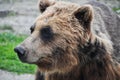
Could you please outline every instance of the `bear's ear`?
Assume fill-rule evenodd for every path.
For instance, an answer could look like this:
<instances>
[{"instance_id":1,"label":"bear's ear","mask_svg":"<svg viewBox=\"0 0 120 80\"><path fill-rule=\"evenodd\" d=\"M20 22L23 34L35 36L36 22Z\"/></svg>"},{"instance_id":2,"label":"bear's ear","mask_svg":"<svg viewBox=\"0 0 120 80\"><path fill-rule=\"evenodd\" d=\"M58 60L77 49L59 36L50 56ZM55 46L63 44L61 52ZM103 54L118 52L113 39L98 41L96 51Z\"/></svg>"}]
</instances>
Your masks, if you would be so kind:
<instances>
[{"instance_id":1,"label":"bear's ear","mask_svg":"<svg viewBox=\"0 0 120 80\"><path fill-rule=\"evenodd\" d=\"M80 23L85 29L89 29L90 31L91 20L92 22L93 16L93 9L91 5L86 5L82 6L76 10L75 10L74 14L75 18L77 18Z\"/></svg>"},{"instance_id":2,"label":"bear's ear","mask_svg":"<svg viewBox=\"0 0 120 80\"><path fill-rule=\"evenodd\" d=\"M55 4L55 0L39 0L38 6L39 4L39 9L41 13L45 11L47 7L48 7Z\"/></svg>"}]
</instances>

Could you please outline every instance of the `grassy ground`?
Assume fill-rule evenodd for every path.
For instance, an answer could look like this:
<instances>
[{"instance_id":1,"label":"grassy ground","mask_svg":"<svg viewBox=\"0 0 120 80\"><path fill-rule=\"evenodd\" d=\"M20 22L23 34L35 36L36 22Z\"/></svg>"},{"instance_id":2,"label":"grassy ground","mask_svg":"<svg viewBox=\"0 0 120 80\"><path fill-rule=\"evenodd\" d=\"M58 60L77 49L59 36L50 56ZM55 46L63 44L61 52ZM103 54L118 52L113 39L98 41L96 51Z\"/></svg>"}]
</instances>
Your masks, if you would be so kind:
<instances>
[{"instance_id":1,"label":"grassy ground","mask_svg":"<svg viewBox=\"0 0 120 80\"><path fill-rule=\"evenodd\" d=\"M120 8L113 8L113 12L114 11L119 14L120 14Z\"/></svg>"},{"instance_id":2,"label":"grassy ground","mask_svg":"<svg viewBox=\"0 0 120 80\"><path fill-rule=\"evenodd\" d=\"M0 33L0 69L2 69L14 72L21 73L34 73L35 71L35 65L31 65L20 62L20 61L17 56L14 52L13 50L15 46L25 39L27 36L21 35L15 35L11 33Z\"/></svg>"},{"instance_id":3,"label":"grassy ground","mask_svg":"<svg viewBox=\"0 0 120 80\"><path fill-rule=\"evenodd\" d=\"M12 27L12 26L6 24L4 25L0 25L0 30L7 30L14 31Z\"/></svg>"}]
</instances>

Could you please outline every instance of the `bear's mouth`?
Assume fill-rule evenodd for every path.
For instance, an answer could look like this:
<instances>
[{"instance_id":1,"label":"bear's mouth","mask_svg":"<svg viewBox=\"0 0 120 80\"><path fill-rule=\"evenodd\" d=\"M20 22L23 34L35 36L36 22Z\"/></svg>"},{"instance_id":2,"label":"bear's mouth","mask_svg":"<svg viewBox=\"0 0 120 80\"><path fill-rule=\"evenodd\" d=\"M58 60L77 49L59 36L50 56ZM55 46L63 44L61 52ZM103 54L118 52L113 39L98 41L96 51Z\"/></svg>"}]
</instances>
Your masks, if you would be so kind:
<instances>
[{"instance_id":1,"label":"bear's mouth","mask_svg":"<svg viewBox=\"0 0 120 80\"><path fill-rule=\"evenodd\" d=\"M22 56L18 54L17 54L19 59L21 62L31 64L35 64L35 62L29 62L27 59L27 54L30 53L26 51L24 55Z\"/></svg>"},{"instance_id":2,"label":"bear's mouth","mask_svg":"<svg viewBox=\"0 0 120 80\"><path fill-rule=\"evenodd\" d=\"M17 54L20 61L24 63L28 63L27 58L27 56L26 55L22 56L20 56Z\"/></svg>"}]
</instances>

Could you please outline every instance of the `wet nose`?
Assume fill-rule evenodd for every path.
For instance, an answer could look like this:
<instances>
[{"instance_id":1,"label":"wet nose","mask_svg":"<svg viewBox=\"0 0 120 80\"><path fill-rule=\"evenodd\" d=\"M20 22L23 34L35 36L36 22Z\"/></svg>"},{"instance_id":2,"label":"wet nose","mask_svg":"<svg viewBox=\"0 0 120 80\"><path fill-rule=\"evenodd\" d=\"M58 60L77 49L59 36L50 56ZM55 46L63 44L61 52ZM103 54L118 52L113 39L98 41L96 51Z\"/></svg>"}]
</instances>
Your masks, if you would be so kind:
<instances>
[{"instance_id":1,"label":"wet nose","mask_svg":"<svg viewBox=\"0 0 120 80\"><path fill-rule=\"evenodd\" d=\"M20 57L24 56L25 52L25 50L21 47L17 47L15 48L14 49L14 50L18 55Z\"/></svg>"}]
</instances>

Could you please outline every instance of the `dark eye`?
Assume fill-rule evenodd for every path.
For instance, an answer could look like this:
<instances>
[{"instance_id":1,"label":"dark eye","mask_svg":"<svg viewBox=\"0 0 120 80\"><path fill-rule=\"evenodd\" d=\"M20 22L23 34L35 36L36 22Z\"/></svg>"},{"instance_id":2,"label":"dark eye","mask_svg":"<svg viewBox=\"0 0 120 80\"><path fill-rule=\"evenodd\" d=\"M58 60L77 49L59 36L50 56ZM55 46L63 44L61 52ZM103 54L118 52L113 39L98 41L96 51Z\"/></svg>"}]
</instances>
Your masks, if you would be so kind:
<instances>
[{"instance_id":1,"label":"dark eye","mask_svg":"<svg viewBox=\"0 0 120 80\"><path fill-rule=\"evenodd\" d=\"M43 28L40 30L40 35L42 40L45 41L49 41L53 39L53 34L54 36L53 31L50 26L47 26Z\"/></svg>"},{"instance_id":2,"label":"dark eye","mask_svg":"<svg viewBox=\"0 0 120 80\"><path fill-rule=\"evenodd\" d=\"M30 30L31 34L34 30L34 28L31 27Z\"/></svg>"},{"instance_id":3,"label":"dark eye","mask_svg":"<svg viewBox=\"0 0 120 80\"><path fill-rule=\"evenodd\" d=\"M30 28L31 33L34 31L35 25L34 23Z\"/></svg>"}]
</instances>

